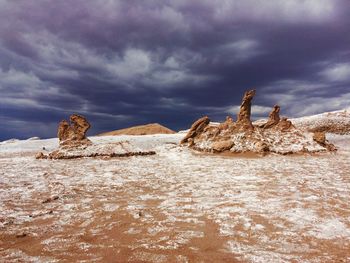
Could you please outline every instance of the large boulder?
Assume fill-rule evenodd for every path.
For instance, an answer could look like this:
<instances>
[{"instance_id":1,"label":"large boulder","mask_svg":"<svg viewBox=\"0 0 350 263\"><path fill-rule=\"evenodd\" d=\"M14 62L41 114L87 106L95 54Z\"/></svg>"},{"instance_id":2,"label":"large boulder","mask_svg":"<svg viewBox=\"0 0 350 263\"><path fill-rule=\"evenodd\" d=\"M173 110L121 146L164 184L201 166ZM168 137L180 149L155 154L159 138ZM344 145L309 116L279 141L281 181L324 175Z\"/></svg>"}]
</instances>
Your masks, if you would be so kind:
<instances>
[{"instance_id":1,"label":"large boulder","mask_svg":"<svg viewBox=\"0 0 350 263\"><path fill-rule=\"evenodd\" d=\"M223 141L217 141L212 144L212 148L214 152L222 152L230 150L233 147L234 143L234 142L230 140L225 140Z\"/></svg>"}]
</instances>

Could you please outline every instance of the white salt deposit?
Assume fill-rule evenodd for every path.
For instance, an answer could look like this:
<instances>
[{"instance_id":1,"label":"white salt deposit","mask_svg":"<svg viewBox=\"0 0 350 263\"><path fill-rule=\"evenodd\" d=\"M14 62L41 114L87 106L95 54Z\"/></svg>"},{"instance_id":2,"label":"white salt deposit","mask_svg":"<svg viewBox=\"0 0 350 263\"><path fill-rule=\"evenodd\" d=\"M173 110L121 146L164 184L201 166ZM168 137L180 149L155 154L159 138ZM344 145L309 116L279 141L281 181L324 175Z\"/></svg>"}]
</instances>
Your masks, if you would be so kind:
<instances>
[{"instance_id":1,"label":"white salt deposit","mask_svg":"<svg viewBox=\"0 0 350 263\"><path fill-rule=\"evenodd\" d=\"M0 257L5 261L21 261L54 262L60 258L81 253L88 255L89 261L100 260L104 255L93 252L97 249L115 247L119 249L127 248L135 252L126 260L135 261L168 262L172 260L168 253L173 250L180 262L187 262L187 257L179 252L190 244L194 252L201 249L192 240L206 240L205 229L208 221L215 222L218 227L216 235L226 240L218 249L224 253L230 253L240 260L252 262L331 262L341 258L350 260L350 136L326 135L340 150L335 154L288 156L271 155L259 158L228 157L198 153L177 145L184 134L168 135L90 137L96 145L124 141L129 141L131 146L144 150L153 150L157 152L155 156L103 159L86 158L71 160L37 160L33 157L37 151L51 151L58 146L58 139L13 141L0 144L0 229L4 235L13 235L26 230L31 236L46 237L41 243L44 251L51 251L50 256L30 255L20 248L0 249ZM116 243L104 238L106 232L126 225L122 233L133 241L129 243ZM59 196L56 200L44 203L47 197ZM91 241L98 238L104 240L96 244ZM49 220L50 224L40 224L41 220ZM66 230L70 228L70 237L65 236ZM91 240L80 238L86 235L91 236Z\"/></svg>"}]
</instances>

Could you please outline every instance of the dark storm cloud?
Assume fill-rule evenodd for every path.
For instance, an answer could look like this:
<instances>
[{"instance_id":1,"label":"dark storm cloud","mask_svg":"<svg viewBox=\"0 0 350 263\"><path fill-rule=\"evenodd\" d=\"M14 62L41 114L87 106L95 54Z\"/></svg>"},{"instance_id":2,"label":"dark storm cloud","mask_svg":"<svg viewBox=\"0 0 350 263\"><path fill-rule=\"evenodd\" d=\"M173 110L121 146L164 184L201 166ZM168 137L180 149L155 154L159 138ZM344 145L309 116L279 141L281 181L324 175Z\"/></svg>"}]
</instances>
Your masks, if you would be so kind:
<instances>
[{"instance_id":1,"label":"dark storm cloud","mask_svg":"<svg viewBox=\"0 0 350 263\"><path fill-rule=\"evenodd\" d=\"M90 134L142 123L159 122L175 129L187 128L194 119L206 114L217 120L221 120L228 114L235 114L244 90L255 87L258 91L253 110L255 117L266 116L271 106L276 103L282 104L282 114L296 116L349 107L350 91L350 37L348 33L350 4L345 0L272 0L268 1L248 0L225 1L221 0L153 0L149 1L75 0L52 1L48 0L18 1L0 0L0 120L6 125L0 129L0 140L11 137L54 136L57 122L75 112L86 115L94 125ZM30 128L34 124L41 129L34 130Z\"/></svg>"}]
</instances>

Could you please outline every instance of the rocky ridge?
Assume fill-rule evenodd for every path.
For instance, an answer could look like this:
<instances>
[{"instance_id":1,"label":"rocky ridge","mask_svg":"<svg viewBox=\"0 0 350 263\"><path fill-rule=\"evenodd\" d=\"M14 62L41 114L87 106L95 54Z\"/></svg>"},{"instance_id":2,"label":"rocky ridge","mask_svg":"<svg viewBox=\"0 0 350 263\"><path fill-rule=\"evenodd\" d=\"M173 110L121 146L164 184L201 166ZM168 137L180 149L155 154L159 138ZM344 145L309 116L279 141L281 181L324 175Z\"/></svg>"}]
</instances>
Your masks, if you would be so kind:
<instances>
[{"instance_id":1,"label":"rocky ridge","mask_svg":"<svg viewBox=\"0 0 350 263\"><path fill-rule=\"evenodd\" d=\"M284 117L281 118L279 114L281 106L275 105L269 115L269 119L264 123L257 125L253 124L250 119L251 113L251 103L256 91L251 89L244 94L236 122L229 115L224 122L216 126L209 125L210 119L206 116L194 122L189 131L181 143L196 150L217 153L225 152L240 153L249 152L262 154L271 153L285 154L300 153L310 153L332 151L336 151L335 147L326 140L324 133L313 133L304 131L294 126L291 121Z\"/></svg>"}]
</instances>

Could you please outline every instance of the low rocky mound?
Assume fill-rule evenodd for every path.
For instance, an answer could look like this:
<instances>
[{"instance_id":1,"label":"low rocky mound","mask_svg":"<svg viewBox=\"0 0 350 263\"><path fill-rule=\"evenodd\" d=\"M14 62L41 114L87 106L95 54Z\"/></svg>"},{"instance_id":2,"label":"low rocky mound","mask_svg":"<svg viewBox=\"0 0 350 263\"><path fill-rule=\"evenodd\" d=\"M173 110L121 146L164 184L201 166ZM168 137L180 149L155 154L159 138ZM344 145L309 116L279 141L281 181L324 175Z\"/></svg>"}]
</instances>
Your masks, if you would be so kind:
<instances>
[{"instance_id":1,"label":"low rocky mound","mask_svg":"<svg viewBox=\"0 0 350 263\"><path fill-rule=\"evenodd\" d=\"M127 128L113 131L100 134L97 136L104 136L123 135L141 135L162 134L172 134L176 133L176 132L172 130L157 123L153 123L151 124L141 125Z\"/></svg>"},{"instance_id":2,"label":"low rocky mound","mask_svg":"<svg viewBox=\"0 0 350 263\"><path fill-rule=\"evenodd\" d=\"M258 125L252 123L250 119L251 113L251 102L255 94L255 90L245 92L236 123L231 117L227 117L226 121L216 126L210 125L210 119L206 116L194 122L186 136L182 139L181 143L197 150L218 153L227 151L235 153L251 152L256 153L269 153L269 152L281 154L330 151L336 150L334 146L327 141L323 132L312 133L301 130L294 126L291 121L286 118L280 118L279 113L281 108L277 105L274 106L269 116L268 120Z\"/></svg>"},{"instance_id":3,"label":"low rocky mound","mask_svg":"<svg viewBox=\"0 0 350 263\"><path fill-rule=\"evenodd\" d=\"M152 155L156 153L153 151L144 151L135 147L127 141L115 143L109 143L101 145L94 145L86 136L86 132L91 126L87 119L82 116L74 114L70 118L70 122L64 120L60 122L58 129L59 148L47 154L40 152L36 155L36 159L70 159L88 157L125 157L139 155Z\"/></svg>"},{"instance_id":4,"label":"low rocky mound","mask_svg":"<svg viewBox=\"0 0 350 263\"><path fill-rule=\"evenodd\" d=\"M339 111L327 112L320 114L311 116L292 119L295 126L301 129L306 130L312 132L323 132L339 134L350 134L350 108Z\"/></svg>"},{"instance_id":5,"label":"low rocky mound","mask_svg":"<svg viewBox=\"0 0 350 263\"><path fill-rule=\"evenodd\" d=\"M93 145L95 144L87 145L82 145L74 147L69 148L65 147L61 147L47 155L40 153L35 157L38 159L72 159L90 157L104 157L108 158L117 157L144 156L142 155L152 155L157 154L153 151L146 151L139 149L132 144L128 141L123 141L121 142L110 143L99 145Z\"/></svg>"}]
</instances>

